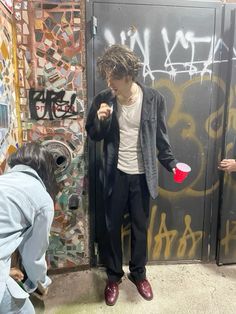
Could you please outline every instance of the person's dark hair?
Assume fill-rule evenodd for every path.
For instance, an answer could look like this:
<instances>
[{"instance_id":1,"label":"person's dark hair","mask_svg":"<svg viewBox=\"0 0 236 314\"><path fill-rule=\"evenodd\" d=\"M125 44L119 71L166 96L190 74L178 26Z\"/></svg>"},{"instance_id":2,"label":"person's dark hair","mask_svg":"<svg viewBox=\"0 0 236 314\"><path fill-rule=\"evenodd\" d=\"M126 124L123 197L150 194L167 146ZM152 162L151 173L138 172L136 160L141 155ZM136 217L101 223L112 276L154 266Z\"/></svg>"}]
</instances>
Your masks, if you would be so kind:
<instances>
[{"instance_id":1,"label":"person's dark hair","mask_svg":"<svg viewBox=\"0 0 236 314\"><path fill-rule=\"evenodd\" d=\"M105 80L108 74L109 75L116 79L121 79L126 76L131 76L134 81L141 67L141 63L139 59L134 52L124 45L117 45L117 44L109 47L102 56L97 59L97 67L99 75Z\"/></svg>"},{"instance_id":2,"label":"person's dark hair","mask_svg":"<svg viewBox=\"0 0 236 314\"><path fill-rule=\"evenodd\" d=\"M27 143L17 149L17 151L11 155L8 160L8 163L11 168L19 164L26 165L34 169L42 180L45 185L48 192L54 201L58 190L58 186L56 180L55 173L56 165L53 157L51 153L41 144L34 142L30 143Z\"/></svg>"}]
</instances>

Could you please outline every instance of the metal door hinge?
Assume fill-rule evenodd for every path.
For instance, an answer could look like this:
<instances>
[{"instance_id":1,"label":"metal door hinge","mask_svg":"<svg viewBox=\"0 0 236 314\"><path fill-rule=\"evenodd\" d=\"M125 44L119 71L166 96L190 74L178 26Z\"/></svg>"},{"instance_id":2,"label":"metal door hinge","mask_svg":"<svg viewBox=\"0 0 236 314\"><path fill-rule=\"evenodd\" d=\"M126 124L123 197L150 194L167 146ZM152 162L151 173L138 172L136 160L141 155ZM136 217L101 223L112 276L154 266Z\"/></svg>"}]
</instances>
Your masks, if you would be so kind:
<instances>
[{"instance_id":1,"label":"metal door hinge","mask_svg":"<svg viewBox=\"0 0 236 314\"><path fill-rule=\"evenodd\" d=\"M97 33L97 20L96 16L92 16L92 34L94 37Z\"/></svg>"}]
</instances>

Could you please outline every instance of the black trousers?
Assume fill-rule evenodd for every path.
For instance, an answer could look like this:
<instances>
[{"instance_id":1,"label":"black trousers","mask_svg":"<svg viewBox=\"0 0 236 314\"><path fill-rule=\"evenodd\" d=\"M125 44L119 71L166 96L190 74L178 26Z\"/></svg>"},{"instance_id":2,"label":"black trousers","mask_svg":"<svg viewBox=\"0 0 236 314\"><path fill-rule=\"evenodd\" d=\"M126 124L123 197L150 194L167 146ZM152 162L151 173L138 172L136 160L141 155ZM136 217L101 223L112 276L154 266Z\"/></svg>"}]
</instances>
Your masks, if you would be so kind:
<instances>
[{"instance_id":1,"label":"black trousers","mask_svg":"<svg viewBox=\"0 0 236 314\"><path fill-rule=\"evenodd\" d=\"M115 282L119 281L124 274L122 267L122 252L121 229L125 210L128 208L130 217L131 229L131 259L129 263L129 267L131 275L135 280L144 279L146 278L146 271L145 267L147 260L147 232L149 212L149 193L144 174L139 174L133 175L127 174L117 169L114 187L111 195L107 200L106 212L107 240L106 256L105 264L106 264L108 280L115 281Z\"/></svg>"}]
</instances>

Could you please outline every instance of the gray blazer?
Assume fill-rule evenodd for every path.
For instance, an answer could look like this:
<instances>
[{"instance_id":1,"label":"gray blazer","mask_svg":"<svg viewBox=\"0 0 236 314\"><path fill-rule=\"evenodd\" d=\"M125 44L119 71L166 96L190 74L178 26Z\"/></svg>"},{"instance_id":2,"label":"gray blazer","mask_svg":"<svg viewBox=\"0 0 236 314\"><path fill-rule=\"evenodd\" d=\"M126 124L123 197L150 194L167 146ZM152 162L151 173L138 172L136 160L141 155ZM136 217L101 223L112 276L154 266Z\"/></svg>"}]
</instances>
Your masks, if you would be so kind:
<instances>
[{"instance_id":1,"label":"gray blazer","mask_svg":"<svg viewBox=\"0 0 236 314\"><path fill-rule=\"evenodd\" d=\"M161 163L169 172L175 167L177 162L172 153L167 132L165 117L165 105L163 96L156 90L138 83L142 89L143 98L140 127L140 135L141 149L143 157L146 180L150 194L153 199L157 197L158 193L158 176L157 157ZM91 139L95 141L99 141L104 140L103 150L104 154L104 167L102 171L103 177L103 182L105 197L109 196L112 190L118 160L119 140L119 126L116 114L117 108L117 103L110 90L106 89L98 94L94 99L87 116L86 130ZM113 105L113 113L109 118L103 121L100 121L97 116L97 112L102 102L103 102Z\"/></svg>"}]
</instances>

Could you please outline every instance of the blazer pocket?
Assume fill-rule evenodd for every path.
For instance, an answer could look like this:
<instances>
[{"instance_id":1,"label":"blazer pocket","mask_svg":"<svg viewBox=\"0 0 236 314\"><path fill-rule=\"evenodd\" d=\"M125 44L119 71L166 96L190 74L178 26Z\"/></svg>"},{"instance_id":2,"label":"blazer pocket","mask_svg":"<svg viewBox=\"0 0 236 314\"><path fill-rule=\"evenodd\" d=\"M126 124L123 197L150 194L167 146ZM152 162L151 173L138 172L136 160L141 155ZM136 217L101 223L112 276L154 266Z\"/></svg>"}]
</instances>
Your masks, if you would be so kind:
<instances>
[{"instance_id":1,"label":"blazer pocket","mask_svg":"<svg viewBox=\"0 0 236 314\"><path fill-rule=\"evenodd\" d=\"M154 132L156 131L157 125L157 119L155 118L149 118L151 119L146 119L142 121L142 127L146 127L150 129L150 127L153 131Z\"/></svg>"},{"instance_id":2,"label":"blazer pocket","mask_svg":"<svg viewBox=\"0 0 236 314\"><path fill-rule=\"evenodd\" d=\"M152 118L154 117L149 117L142 120L143 123L152 123L157 121L156 117Z\"/></svg>"}]
</instances>

